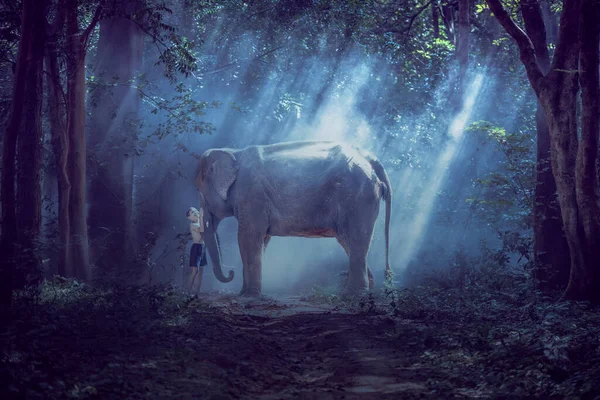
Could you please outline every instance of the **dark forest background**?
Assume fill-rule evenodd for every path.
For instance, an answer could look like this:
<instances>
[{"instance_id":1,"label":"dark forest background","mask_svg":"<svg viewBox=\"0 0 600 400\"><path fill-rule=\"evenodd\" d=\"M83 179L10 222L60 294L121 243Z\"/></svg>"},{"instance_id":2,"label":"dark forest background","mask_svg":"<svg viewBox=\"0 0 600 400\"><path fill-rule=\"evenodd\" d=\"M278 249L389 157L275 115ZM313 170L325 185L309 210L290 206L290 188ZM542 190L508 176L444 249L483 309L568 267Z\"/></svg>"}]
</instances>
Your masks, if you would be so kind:
<instances>
[{"instance_id":1,"label":"dark forest background","mask_svg":"<svg viewBox=\"0 0 600 400\"><path fill-rule=\"evenodd\" d=\"M599 4L592 0L551 0L307 1L3 0L0 10L0 116L2 120L2 179L1 304L9 306L13 292L57 276L101 284L116 282L131 284L180 283L189 240L185 209L199 202L194 183L198 155L210 147L235 147L303 139L336 139L360 145L378 156L389 172L394 193L390 255L397 285L406 286L443 279L459 287L469 286L471 277L480 273L521 277L524 285L570 299L598 300L600 233L598 182L599 88L598 84ZM266 253L263 283L267 292L296 292L315 285L336 285L347 263L343 250L332 239L277 238ZM236 221L230 218L220 227L226 265L242 269L236 242ZM380 284L383 280L383 223L379 220L368 260ZM207 270L206 290L238 290L240 273L230 286L218 283Z\"/></svg>"}]
</instances>

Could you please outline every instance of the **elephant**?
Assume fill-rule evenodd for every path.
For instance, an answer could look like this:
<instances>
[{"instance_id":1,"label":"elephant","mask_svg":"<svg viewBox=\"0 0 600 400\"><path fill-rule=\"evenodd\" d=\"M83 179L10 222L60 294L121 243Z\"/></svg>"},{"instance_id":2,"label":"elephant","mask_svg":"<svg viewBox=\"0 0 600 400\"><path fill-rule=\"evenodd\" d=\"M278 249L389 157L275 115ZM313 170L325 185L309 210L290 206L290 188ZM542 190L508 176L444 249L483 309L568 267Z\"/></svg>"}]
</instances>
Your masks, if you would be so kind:
<instances>
[{"instance_id":1,"label":"elephant","mask_svg":"<svg viewBox=\"0 0 600 400\"><path fill-rule=\"evenodd\" d=\"M386 278L392 277L389 262L389 235L391 212L392 190L388 176L382 164L368 152L349 144L332 141L292 141L265 145L252 145L242 149L216 148L206 150L200 157L200 168L195 184L200 193L205 211L205 241L216 278L223 283L233 280L234 272L230 269L228 278L224 275L217 228L222 219L233 216L238 220L238 243L243 266L243 283L240 295L254 297L262 295L262 257L271 236L293 236L313 238L336 238L344 249L349 259L349 268L343 293L353 295L374 288L373 276L366 263L375 223L379 213L380 200L384 200L386 205L385 226Z\"/></svg>"}]
</instances>

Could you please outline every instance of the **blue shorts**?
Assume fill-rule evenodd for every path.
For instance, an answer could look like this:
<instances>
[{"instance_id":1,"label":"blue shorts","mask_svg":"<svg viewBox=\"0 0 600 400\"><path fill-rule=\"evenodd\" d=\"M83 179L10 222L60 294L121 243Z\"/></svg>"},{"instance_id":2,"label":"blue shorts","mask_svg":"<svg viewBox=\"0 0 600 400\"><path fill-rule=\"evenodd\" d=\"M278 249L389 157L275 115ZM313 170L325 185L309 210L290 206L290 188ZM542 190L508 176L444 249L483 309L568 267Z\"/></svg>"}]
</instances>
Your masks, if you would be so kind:
<instances>
[{"instance_id":1,"label":"blue shorts","mask_svg":"<svg viewBox=\"0 0 600 400\"><path fill-rule=\"evenodd\" d=\"M190 267L196 267L203 266L207 265L206 254L206 250L204 244L198 243L193 243L190 252Z\"/></svg>"}]
</instances>

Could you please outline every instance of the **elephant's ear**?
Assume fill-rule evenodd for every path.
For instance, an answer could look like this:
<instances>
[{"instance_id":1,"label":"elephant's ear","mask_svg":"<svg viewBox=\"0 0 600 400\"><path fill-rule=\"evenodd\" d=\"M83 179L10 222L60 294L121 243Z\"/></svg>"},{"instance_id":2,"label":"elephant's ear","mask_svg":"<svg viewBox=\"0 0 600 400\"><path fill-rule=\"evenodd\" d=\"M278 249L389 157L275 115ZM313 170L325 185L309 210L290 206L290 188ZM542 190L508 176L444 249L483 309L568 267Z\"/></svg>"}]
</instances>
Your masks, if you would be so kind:
<instances>
[{"instance_id":1,"label":"elephant's ear","mask_svg":"<svg viewBox=\"0 0 600 400\"><path fill-rule=\"evenodd\" d=\"M234 155L228 151L220 150L213 150L210 155L213 160L209 173L212 184L214 188L223 200L227 200L227 194L229 189L236 179L238 171L238 164Z\"/></svg>"}]
</instances>

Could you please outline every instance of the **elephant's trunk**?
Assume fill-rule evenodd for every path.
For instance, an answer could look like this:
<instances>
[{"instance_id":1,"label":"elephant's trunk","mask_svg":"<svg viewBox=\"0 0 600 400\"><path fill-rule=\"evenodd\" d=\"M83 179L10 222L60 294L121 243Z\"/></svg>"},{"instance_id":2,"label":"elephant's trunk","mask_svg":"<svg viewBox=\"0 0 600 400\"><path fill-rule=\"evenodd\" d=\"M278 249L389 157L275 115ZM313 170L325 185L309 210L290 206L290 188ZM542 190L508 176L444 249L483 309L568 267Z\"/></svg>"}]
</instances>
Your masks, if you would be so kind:
<instances>
[{"instance_id":1,"label":"elephant's trunk","mask_svg":"<svg viewBox=\"0 0 600 400\"><path fill-rule=\"evenodd\" d=\"M229 275L227 278L223 273L223 267L221 257L221 250L217 230L219 221L212 214L208 214L207 217L208 226L205 231L205 240L210 258L213 266L213 271L218 281L225 283L232 281L234 277L234 270L229 270Z\"/></svg>"}]
</instances>

